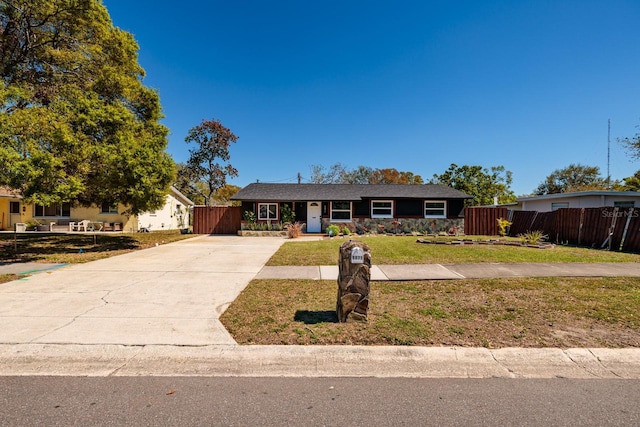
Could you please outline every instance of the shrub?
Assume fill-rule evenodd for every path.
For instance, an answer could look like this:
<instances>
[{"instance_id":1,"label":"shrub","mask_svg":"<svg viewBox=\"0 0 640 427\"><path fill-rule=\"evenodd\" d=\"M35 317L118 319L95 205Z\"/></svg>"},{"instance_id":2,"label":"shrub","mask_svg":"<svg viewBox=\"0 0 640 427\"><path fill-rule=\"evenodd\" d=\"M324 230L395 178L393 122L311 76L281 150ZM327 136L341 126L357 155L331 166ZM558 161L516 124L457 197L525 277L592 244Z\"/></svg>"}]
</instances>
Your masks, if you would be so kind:
<instances>
[{"instance_id":1,"label":"shrub","mask_svg":"<svg viewBox=\"0 0 640 427\"><path fill-rule=\"evenodd\" d=\"M243 219L249 223L251 224L255 224L257 221L256 215L255 212L249 211L245 211L243 214Z\"/></svg>"},{"instance_id":2,"label":"shrub","mask_svg":"<svg viewBox=\"0 0 640 427\"><path fill-rule=\"evenodd\" d=\"M345 225L342 229L341 231L343 235L349 235L351 234L351 230Z\"/></svg>"},{"instance_id":3,"label":"shrub","mask_svg":"<svg viewBox=\"0 0 640 427\"><path fill-rule=\"evenodd\" d=\"M507 229L513 223L503 218L498 218L497 220L499 231L499 235L504 237L507 233Z\"/></svg>"},{"instance_id":4,"label":"shrub","mask_svg":"<svg viewBox=\"0 0 640 427\"><path fill-rule=\"evenodd\" d=\"M289 205L285 204L283 204L280 209L282 221L285 224L291 224L295 222L295 218L296 216Z\"/></svg>"},{"instance_id":5,"label":"shrub","mask_svg":"<svg viewBox=\"0 0 640 427\"><path fill-rule=\"evenodd\" d=\"M302 225L299 221L294 223L289 223L287 226L287 236L290 238L295 238L299 237L302 233L301 228L302 230Z\"/></svg>"},{"instance_id":6,"label":"shrub","mask_svg":"<svg viewBox=\"0 0 640 427\"><path fill-rule=\"evenodd\" d=\"M339 234L340 230L338 226L334 224L333 224L329 226L328 225L326 232L327 230L327 234L331 237L336 236Z\"/></svg>"},{"instance_id":7,"label":"shrub","mask_svg":"<svg viewBox=\"0 0 640 427\"><path fill-rule=\"evenodd\" d=\"M545 241L548 237L547 235L543 234L543 232L539 230L529 231L526 233L518 235L524 244L537 244Z\"/></svg>"}]
</instances>

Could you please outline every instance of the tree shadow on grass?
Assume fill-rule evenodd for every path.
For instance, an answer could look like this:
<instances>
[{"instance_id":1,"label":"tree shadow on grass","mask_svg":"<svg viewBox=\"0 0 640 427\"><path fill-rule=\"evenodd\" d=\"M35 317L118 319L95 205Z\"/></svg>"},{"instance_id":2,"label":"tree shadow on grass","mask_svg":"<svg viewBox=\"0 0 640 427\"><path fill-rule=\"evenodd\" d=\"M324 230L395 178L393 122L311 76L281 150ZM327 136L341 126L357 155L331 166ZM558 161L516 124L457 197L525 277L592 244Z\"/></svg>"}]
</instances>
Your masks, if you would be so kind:
<instances>
[{"instance_id":1,"label":"tree shadow on grass","mask_svg":"<svg viewBox=\"0 0 640 427\"><path fill-rule=\"evenodd\" d=\"M0 261L23 262L38 261L49 255L76 254L81 250L85 252L106 252L120 250L133 250L139 248L139 243L131 237L120 235L98 235L100 236L73 234L43 234L33 232L33 234L21 234L17 239L17 251L14 250L13 235L2 236L0 243Z\"/></svg>"},{"instance_id":2,"label":"tree shadow on grass","mask_svg":"<svg viewBox=\"0 0 640 427\"><path fill-rule=\"evenodd\" d=\"M338 323L338 319L336 311L319 311L297 310L294 316L294 320L307 324L330 323Z\"/></svg>"}]
</instances>

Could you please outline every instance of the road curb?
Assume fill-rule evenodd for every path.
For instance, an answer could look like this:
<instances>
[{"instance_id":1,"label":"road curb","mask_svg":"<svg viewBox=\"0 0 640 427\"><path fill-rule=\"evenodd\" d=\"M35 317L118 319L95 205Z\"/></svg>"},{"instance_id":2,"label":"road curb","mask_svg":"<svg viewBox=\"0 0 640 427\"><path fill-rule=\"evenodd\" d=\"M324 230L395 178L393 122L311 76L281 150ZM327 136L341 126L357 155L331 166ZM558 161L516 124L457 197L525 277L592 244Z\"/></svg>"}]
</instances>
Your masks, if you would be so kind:
<instances>
[{"instance_id":1,"label":"road curb","mask_svg":"<svg viewBox=\"0 0 640 427\"><path fill-rule=\"evenodd\" d=\"M640 379L640 349L603 349L514 348L494 349L453 347L337 346L253 346L223 345L182 347L178 346L68 345L28 344L12 345L0 345L0 375L8 376L150 376L297 377L395 377L418 378L563 378L586 379Z\"/></svg>"}]
</instances>

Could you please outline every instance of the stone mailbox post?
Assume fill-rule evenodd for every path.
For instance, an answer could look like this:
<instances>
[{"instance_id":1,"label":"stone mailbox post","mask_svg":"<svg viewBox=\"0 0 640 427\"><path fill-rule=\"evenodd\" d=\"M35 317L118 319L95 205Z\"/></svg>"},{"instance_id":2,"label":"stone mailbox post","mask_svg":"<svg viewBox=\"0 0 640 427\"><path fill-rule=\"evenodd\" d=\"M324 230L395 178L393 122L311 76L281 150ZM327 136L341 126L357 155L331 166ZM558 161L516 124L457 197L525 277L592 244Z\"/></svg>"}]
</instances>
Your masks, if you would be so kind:
<instances>
[{"instance_id":1,"label":"stone mailbox post","mask_svg":"<svg viewBox=\"0 0 640 427\"><path fill-rule=\"evenodd\" d=\"M337 281L338 285L338 291L336 309L339 322L356 321L367 322L369 298L371 258L368 246L361 242L350 240L341 245L340 249L338 262L339 272Z\"/></svg>"}]
</instances>

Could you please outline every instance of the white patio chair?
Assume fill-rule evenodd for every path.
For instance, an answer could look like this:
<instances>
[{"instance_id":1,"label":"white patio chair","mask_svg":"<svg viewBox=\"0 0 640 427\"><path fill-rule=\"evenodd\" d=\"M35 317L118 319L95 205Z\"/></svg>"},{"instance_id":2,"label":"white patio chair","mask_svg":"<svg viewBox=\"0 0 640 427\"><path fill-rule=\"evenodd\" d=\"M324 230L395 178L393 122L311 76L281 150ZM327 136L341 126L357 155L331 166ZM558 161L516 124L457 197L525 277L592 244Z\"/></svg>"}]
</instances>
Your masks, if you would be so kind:
<instances>
[{"instance_id":1,"label":"white patio chair","mask_svg":"<svg viewBox=\"0 0 640 427\"><path fill-rule=\"evenodd\" d=\"M89 220L82 220L76 224L77 231L83 231L87 232L88 231L88 227L91 221Z\"/></svg>"}]
</instances>

